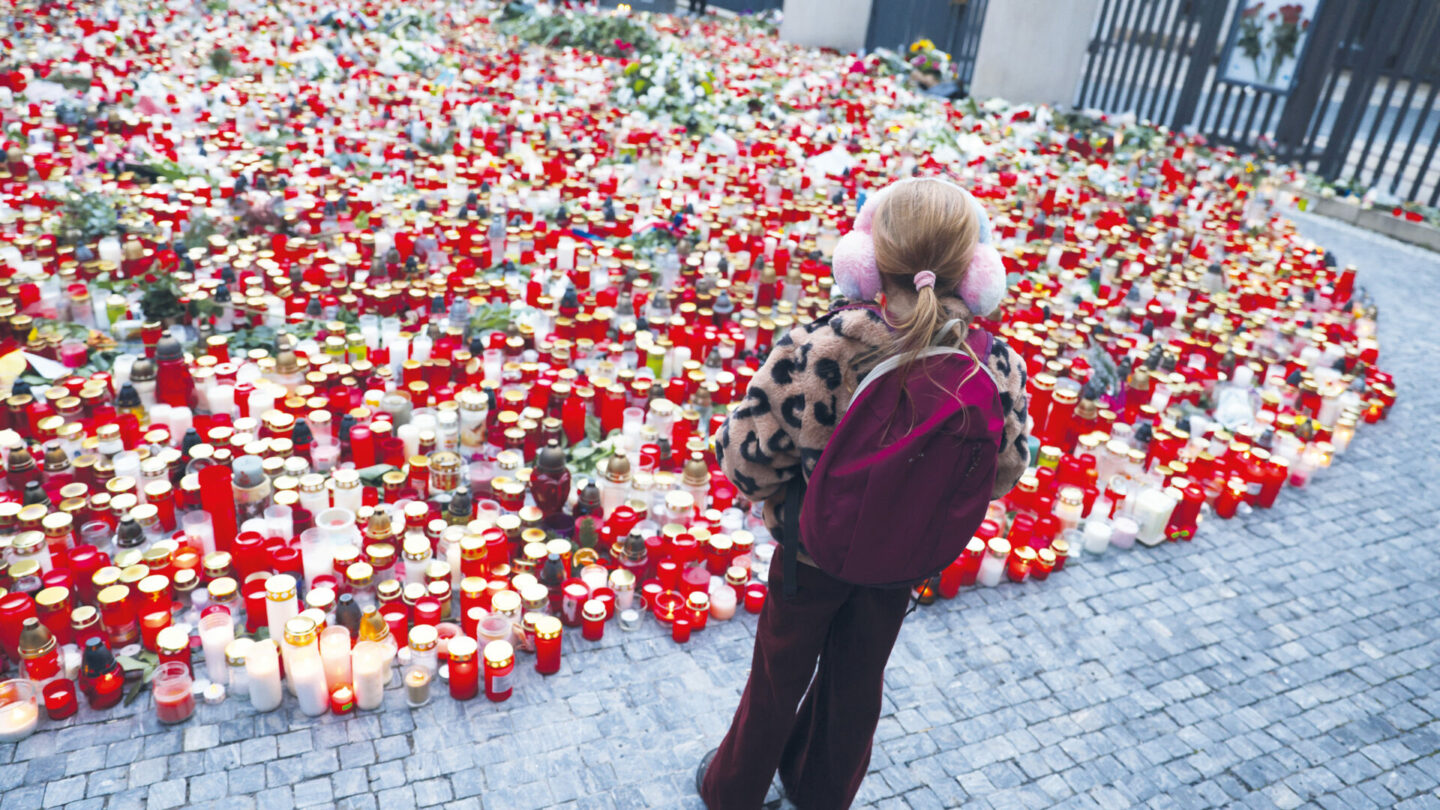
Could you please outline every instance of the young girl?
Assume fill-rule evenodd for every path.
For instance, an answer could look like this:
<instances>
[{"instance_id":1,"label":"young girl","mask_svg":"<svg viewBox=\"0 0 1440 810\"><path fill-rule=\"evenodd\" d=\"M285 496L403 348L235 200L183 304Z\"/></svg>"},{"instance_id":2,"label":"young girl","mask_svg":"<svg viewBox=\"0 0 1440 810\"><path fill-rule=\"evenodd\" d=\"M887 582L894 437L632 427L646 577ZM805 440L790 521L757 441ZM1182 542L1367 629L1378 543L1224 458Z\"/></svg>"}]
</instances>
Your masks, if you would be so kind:
<instances>
[{"instance_id":1,"label":"young girl","mask_svg":"<svg viewBox=\"0 0 1440 810\"><path fill-rule=\"evenodd\" d=\"M739 409L732 413L718 437L716 451L725 474L750 501L764 501L765 522L773 533L780 525L777 508L790 479L810 476L860 380L883 359L900 355L900 373L938 338L951 346L962 346L974 314L959 294L988 225L978 204L961 188L942 180L914 179L892 185L866 204L857 222L872 280L845 278L838 250L836 261L837 284L874 301L837 303L830 314L779 339ZM730 729L719 748L706 755L697 771L697 789L709 810L749 810L760 807L778 768L785 795L801 809L849 807L867 770L873 734L881 712L884 669L909 603L910 589L854 586L825 574L801 551L794 599L784 598L783 565L770 566L770 595L759 617L751 673ZM992 498L1010 491L1028 464L1024 361L996 336L988 357L978 358L996 380L1005 419ZM947 336L940 330L953 319L959 322Z\"/></svg>"}]
</instances>

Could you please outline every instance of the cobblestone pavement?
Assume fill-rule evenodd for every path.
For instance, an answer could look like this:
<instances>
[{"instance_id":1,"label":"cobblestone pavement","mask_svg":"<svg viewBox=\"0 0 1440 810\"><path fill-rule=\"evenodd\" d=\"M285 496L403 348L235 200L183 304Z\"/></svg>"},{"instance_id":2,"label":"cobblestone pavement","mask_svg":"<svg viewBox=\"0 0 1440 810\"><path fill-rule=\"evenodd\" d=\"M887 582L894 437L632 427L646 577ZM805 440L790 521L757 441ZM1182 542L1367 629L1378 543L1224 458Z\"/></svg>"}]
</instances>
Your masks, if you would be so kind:
<instances>
[{"instance_id":1,"label":"cobblestone pavement","mask_svg":"<svg viewBox=\"0 0 1440 810\"><path fill-rule=\"evenodd\" d=\"M1440 558L1435 356L1440 345L1432 304L1440 298L1438 257L1325 221L1305 218L1303 230L1361 268L1361 280L1380 300L1384 365L1398 376L1402 399L1387 422L1363 428L1351 450L1306 490L1287 492L1275 509L1202 529L1197 541L1089 559L1045 583L971 592L909 618L887 673L887 704L859 804L876 808L1216 806L1435 807L1440 800L1440 671L1440 600L1433 580ZM257 715L242 702L203 707L183 728L159 727L145 698L126 716L88 713L16 744L0 744L0 810L203 807L280 810L296 807L384 808L699 807L692 791L693 765L724 733L747 672L755 620L747 614L677 647L653 623L633 634L610 627L602 645L567 646L562 672L547 679L526 671L508 703L437 701L412 712L394 690L381 713L308 719L291 702L275 713Z\"/></svg>"}]
</instances>

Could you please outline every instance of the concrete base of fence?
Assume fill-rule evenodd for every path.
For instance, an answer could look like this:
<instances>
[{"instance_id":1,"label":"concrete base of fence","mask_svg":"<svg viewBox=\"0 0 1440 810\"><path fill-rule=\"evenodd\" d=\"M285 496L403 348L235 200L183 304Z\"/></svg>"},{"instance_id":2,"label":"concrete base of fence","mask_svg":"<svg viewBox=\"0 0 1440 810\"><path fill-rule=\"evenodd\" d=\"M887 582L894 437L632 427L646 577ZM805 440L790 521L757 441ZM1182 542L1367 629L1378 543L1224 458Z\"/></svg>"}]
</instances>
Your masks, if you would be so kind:
<instances>
[{"instance_id":1,"label":"concrete base of fence","mask_svg":"<svg viewBox=\"0 0 1440 810\"><path fill-rule=\"evenodd\" d=\"M786 0L779 35L782 40L806 46L832 48L843 53L857 52L864 48L871 15L872 0Z\"/></svg>"},{"instance_id":2,"label":"concrete base of fence","mask_svg":"<svg viewBox=\"0 0 1440 810\"><path fill-rule=\"evenodd\" d=\"M1342 198L1321 197L1299 187L1290 187L1285 190L1306 202L1305 211L1345 222L1404 242L1440 252L1440 228L1424 222L1414 222L1394 216L1391 211L1366 208L1355 202Z\"/></svg>"},{"instance_id":3,"label":"concrete base of fence","mask_svg":"<svg viewBox=\"0 0 1440 810\"><path fill-rule=\"evenodd\" d=\"M1100 0L998 0L988 4L971 82L971 96L978 98L1002 98L1015 103L1068 104L1074 100L1079 79L1084 73L1086 52Z\"/></svg>"}]
</instances>

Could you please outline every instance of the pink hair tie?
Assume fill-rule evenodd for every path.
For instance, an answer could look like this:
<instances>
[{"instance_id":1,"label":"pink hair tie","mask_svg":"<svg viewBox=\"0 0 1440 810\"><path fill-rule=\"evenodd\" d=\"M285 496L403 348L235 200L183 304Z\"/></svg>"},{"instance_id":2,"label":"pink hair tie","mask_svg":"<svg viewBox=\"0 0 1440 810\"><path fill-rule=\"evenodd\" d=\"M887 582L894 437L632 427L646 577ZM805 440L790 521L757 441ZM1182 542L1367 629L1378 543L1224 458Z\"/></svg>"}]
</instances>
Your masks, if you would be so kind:
<instances>
[{"instance_id":1,"label":"pink hair tie","mask_svg":"<svg viewBox=\"0 0 1440 810\"><path fill-rule=\"evenodd\" d=\"M927 270L915 274L913 280L916 291L929 287L933 287L936 281L936 276L934 272Z\"/></svg>"}]
</instances>

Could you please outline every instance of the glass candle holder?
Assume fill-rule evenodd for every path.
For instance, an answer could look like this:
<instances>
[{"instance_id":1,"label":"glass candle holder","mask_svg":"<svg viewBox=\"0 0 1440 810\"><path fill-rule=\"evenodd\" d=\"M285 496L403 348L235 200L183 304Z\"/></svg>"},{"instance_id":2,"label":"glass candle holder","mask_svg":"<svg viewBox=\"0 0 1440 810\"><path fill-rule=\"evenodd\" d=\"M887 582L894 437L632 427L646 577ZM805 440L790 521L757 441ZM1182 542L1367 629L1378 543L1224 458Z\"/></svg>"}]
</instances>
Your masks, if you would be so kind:
<instances>
[{"instance_id":1,"label":"glass candle holder","mask_svg":"<svg viewBox=\"0 0 1440 810\"><path fill-rule=\"evenodd\" d=\"M194 712L195 704L192 688L193 683L188 666L180 662L165 662L156 667L151 683L157 718L163 724L176 724L189 719Z\"/></svg>"},{"instance_id":2,"label":"glass candle holder","mask_svg":"<svg viewBox=\"0 0 1440 810\"><path fill-rule=\"evenodd\" d=\"M31 735L36 729L39 717L38 690L35 684L27 679L13 679L0 682L0 742L17 742Z\"/></svg>"},{"instance_id":3,"label":"glass candle holder","mask_svg":"<svg viewBox=\"0 0 1440 810\"><path fill-rule=\"evenodd\" d=\"M618 623L621 630L629 632L638 629L641 624L642 614L640 610L633 608L623 608L619 610L618 619Z\"/></svg>"},{"instance_id":4,"label":"glass candle holder","mask_svg":"<svg viewBox=\"0 0 1440 810\"><path fill-rule=\"evenodd\" d=\"M430 689L433 676L430 671L422 667L412 666L407 670L403 679L406 695L407 705L412 708L416 708L426 705L430 699Z\"/></svg>"}]
</instances>

